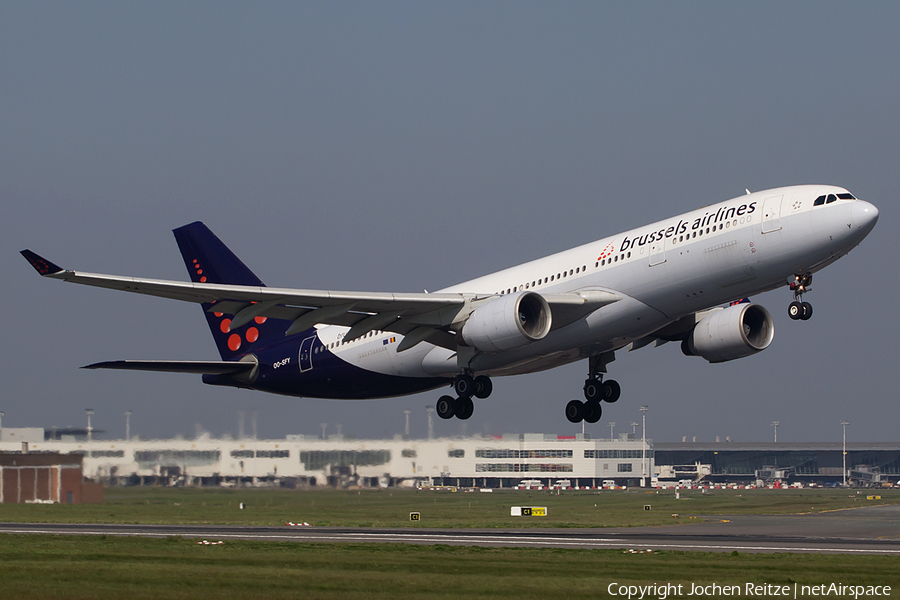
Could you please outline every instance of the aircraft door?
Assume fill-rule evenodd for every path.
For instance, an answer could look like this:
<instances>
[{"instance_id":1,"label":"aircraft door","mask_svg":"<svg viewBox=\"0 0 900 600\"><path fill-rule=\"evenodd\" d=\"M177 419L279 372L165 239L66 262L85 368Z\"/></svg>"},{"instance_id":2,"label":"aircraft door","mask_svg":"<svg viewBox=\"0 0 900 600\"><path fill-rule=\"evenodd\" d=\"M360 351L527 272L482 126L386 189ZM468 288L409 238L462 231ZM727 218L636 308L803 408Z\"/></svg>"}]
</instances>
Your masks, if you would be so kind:
<instances>
[{"instance_id":1,"label":"aircraft door","mask_svg":"<svg viewBox=\"0 0 900 600\"><path fill-rule=\"evenodd\" d=\"M665 239L661 239L650 243L649 260L649 264L651 267L666 262L665 253Z\"/></svg>"},{"instance_id":2,"label":"aircraft door","mask_svg":"<svg viewBox=\"0 0 900 600\"><path fill-rule=\"evenodd\" d=\"M781 229L780 217L783 195L768 198L764 200L762 218L762 226L761 231L763 234L773 232Z\"/></svg>"},{"instance_id":3,"label":"aircraft door","mask_svg":"<svg viewBox=\"0 0 900 600\"><path fill-rule=\"evenodd\" d=\"M312 353L313 343L317 336L312 336L305 339L301 342L298 359L300 372L305 372L310 370L313 368L312 361Z\"/></svg>"}]
</instances>

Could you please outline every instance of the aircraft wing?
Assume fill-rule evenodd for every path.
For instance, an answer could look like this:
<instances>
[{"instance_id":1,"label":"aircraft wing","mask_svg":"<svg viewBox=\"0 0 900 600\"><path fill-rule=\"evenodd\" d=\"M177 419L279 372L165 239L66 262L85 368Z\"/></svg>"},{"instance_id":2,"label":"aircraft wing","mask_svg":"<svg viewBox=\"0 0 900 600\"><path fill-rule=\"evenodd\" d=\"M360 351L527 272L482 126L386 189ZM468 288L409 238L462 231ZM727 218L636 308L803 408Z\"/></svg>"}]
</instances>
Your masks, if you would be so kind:
<instances>
[{"instance_id":1,"label":"aircraft wing","mask_svg":"<svg viewBox=\"0 0 900 600\"><path fill-rule=\"evenodd\" d=\"M407 336L400 349L406 349L424 340L456 351L454 325L461 325L478 305L494 297L490 295L451 293L395 293L330 291L189 282L137 278L75 271L64 269L29 250L23 250L22 254L42 276L69 282L202 304L210 304L208 311L233 315L231 326L234 330L259 316L293 321L285 335L298 333L318 324L344 325L351 328L344 339L354 339L374 330L391 331ZM590 291L581 293L549 294L545 297L554 315L553 329L574 321L607 304L617 301L619 296L609 291Z\"/></svg>"}]
</instances>

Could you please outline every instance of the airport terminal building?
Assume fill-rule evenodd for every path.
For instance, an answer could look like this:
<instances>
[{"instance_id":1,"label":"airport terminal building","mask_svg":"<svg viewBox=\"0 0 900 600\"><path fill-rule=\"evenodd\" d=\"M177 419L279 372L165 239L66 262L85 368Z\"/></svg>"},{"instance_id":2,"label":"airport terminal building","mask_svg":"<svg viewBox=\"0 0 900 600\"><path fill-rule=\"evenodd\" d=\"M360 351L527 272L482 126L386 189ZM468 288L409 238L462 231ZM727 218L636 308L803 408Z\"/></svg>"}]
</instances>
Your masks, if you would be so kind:
<instances>
[{"instance_id":1,"label":"airport terminal building","mask_svg":"<svg viewBox=\"0 0 900 600\"><path fill-rule=\"evenodd\" d=\"M281 440L263 440L202 437L190 440L44 440L43 430L35 428L30 436L3 430L0 434L0 451L57 452L83 455L85 477L114 484L221 485L282 485L294 487L321 485L345 486L349 485L376 486L429 484L459 486L512 487L527 479L547 486L564 479L573 486L600 487L604 481L614 481L619 485L638 485L642 475L653 473L653 445L649 439L646 444L626 434L619 439L592 439L588 436L562 436L534 433L459 438L362 440L331 436L327 439L293 435Z\"/></svg>"},{"instance_id":2,"label":"airport terminal building","mask_svg":"<svg viewBox=\"0 0 900 600\"><path fill-rule=\"evenodd\" d=\"M379 487L398 485L442 485L470 487L513 487L526 480L532 485L551 486L560 481L574 487L628 486L653 485L684 481L719 483L795 482L831 485L844 483L842 443L759 443L709 442L653 443L625 433L616 439L593 439L588 435L562 436L538 433L429 439L402 438L363 440L334 436L325 438L297 435L275 440L212 438L206 435L193 439L143 440L88 440L86 435L64 435L59 439L39 428L8 429L0 429L0 452L77 454L83 458L84 477L112 485L267 486L305 487L321 485ZM900 443L847 443L847 482L863 486L881 486L900 482Z\"/></svg>"},{"instance_id":3,"label":"airport terminal building","mask_svg":"<svg viewBox=\"0 0 900 600\"><path fill-rule=\"evenodd\" d=\"M752 479L778 478L803 483L843 483L845 463L848 477L856 485L897 483L900 478L900 442L854 442L846 444L846 463L843 456L844 445L840 442L819 442L813 443L775 442L680 442L680 443L656 443L656 458L659 465L708 465L708 480L719 483L742 482Z\"/></svg>"}]
</instances>

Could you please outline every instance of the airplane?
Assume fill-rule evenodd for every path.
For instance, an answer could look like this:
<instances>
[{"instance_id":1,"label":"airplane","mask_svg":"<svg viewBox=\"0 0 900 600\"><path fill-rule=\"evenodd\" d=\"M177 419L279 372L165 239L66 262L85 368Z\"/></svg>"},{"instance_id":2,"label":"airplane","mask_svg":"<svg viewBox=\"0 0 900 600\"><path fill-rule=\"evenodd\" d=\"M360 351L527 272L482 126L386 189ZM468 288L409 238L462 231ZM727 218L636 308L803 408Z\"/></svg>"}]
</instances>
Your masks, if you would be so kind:
<instances>
[{"instance_id":1,"label":"airplane","mask_svg":"<svg viewBox=\"0 0 900 600\"><path fill-rule=\"evenodd\" d=\"M622 387L606 376L617 351L680 342L683 353L717 363L747 357L768 348L774 338L774 321L767 310L747 297L787 286L794 296L787 309L791 320L808 320L813 306L802 298L811 289L812 275L850 252L871 232L879 216L878 208L837 186L801 184L751 193L506 269L430 293L372 293L267 287L200 221L173 230L191 282L113 276L66 270L26 249L21 253L43 277L200 304L219 350L221 361L179 361L137 360L99 362L82 368L139 370L201 374L204 383L303 397L362 399L398 396L451 386L454 392L439 397L435 411L443 419L472 417L475 398L487 398L493 390L492 378L540 371L586 359L589 373L583 387L584 400L570 400L564 414L571 423L599 421L603 403L617 402Z\"/></svg>"}]
</instances>

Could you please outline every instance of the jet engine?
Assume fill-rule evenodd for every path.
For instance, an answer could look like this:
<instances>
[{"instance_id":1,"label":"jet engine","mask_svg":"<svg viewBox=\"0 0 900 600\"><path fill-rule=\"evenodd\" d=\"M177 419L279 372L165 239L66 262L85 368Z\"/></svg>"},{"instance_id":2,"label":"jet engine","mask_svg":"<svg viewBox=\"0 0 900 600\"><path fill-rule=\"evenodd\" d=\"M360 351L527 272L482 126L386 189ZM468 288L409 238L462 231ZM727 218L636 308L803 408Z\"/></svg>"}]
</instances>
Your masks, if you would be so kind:
<instances>
[{"instance_id":1,"label":"jet engine","mask_svg":"<svg viewBox=\"0 0 900 600\"><path fill-rule=\"evenodd\" d=\"M465 343L482 351L493 352L508 350L524 346L546 336L551 326L551 312L548 302L540 295L533 292L524 292L506 295L488 302L476 308L462 327L461 334Z\"/></svg>"},{"instance_id":2,"label":"jet engine","mask_svg":"<svg viewBox=\"0 0 900 600\"><path fill-rule=\"evenodd\" d=\"M699 321L688 336L682 343L682 351L688 356L700 356L711 363L723 362L752 355L768 347L774 336L774 323L768 311L760 305L747 303L732 306L715 312Z\"/></svg>"}]
</instances>

